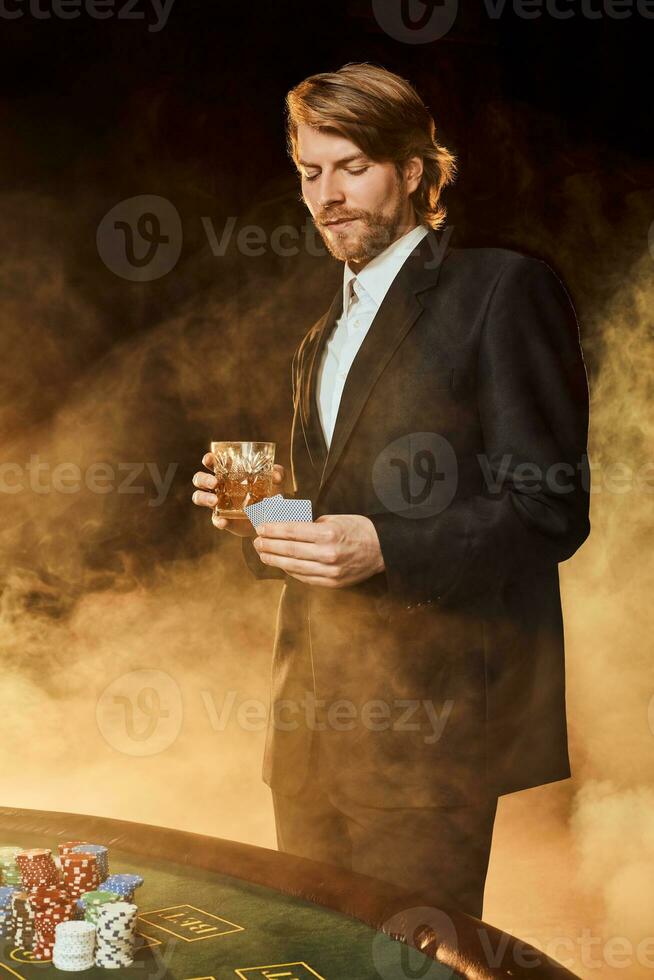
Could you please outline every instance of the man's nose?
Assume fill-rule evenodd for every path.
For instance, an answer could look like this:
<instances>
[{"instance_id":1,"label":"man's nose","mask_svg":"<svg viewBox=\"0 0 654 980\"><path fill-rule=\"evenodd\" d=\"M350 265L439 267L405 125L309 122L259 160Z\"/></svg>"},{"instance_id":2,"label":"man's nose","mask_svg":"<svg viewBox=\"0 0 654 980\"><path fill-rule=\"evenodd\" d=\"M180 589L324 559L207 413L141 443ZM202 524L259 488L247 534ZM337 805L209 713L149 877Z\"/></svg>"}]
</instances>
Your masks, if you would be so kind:
<instances>
[{"instance_id":1,"label":"man's nose","mask_svg":"<svg viewBox=\"0 0 654 980\"><path fill-rule=\"evenodd\" d=\"M318 178L317 199L318 205L322 208L326 208L335 203L342 203L344 199L344 194L338 177L334 175L323 174Z\"/></svg>"}]
</instances>

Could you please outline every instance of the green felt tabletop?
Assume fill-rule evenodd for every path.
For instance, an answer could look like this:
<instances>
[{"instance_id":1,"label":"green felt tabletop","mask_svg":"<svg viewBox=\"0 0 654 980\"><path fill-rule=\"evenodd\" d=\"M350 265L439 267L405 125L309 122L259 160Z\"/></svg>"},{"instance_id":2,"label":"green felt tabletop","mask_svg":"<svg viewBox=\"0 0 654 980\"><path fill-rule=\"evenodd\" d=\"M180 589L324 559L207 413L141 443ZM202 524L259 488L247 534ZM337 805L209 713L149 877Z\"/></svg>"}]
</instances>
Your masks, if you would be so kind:
<instances>
[{"instance_id":1,"label":"green felt tabletop","mask_svg":"<svg viewBox=\"0 0 654 980\"><path fill-rule=\"evenodd\" d=\"M132 967L116 970L94 969L72 975L88 978L137 977L147 980L316 980L448 980L456 975L451 969L345 915L295 897L239 879L175 862L174 852L167 861L144 858L110 849L110 873L141 873L146 883L134 895L139 908L138 932L140 948ZM0 958L0 980L6 977L31 978L67 975L52 966L28 960L29 956L5 941ZM48 839L20 833L0 842L0 846L50 847L56 855L56 844Z\"/></svg>"}]
</instances>

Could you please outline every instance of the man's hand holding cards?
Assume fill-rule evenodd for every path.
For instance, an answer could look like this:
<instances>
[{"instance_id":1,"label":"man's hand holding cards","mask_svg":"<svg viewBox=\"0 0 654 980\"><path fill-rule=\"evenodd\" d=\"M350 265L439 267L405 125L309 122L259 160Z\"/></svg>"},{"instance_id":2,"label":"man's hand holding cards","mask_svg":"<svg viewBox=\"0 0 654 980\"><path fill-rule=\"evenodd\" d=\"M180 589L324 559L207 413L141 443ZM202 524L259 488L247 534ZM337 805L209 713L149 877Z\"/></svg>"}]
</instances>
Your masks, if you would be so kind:
<instances>
[{"instance_id":1,"label":"man's hand holding cards","mask_svg":"<svg viewBox=\"0 0 654 980\"><path fill-rule=\"evenodd\" d=\"M280 495L280 499L268 498L267 518L253 514L259 536L255 538L253 545L263 563L278 567L300 582L333 589L348 587L384 571L385 567L375 526L369 518L355 514L322 515L315 521L311 521L311 505L309 500L286 500Z\"/></svg>"},{"instance_id":2,"label":"man's hand holding cards","mask_svg":"<svg viewBox=\"0 0 654 980\"><path fill-rule=\"evenodd\" d=\"M245 508L248 519L229 519L212 514L212 522L217 529L226 530L239 536L255 537L254 547L263 563L277 566L300 582L329 588L342 588L355 584L383 571L385 567L375 526L369 518L355 514L322 515L313 522L311 501L284 498L280 493ZM193 478L194 487L193 504L213 509L218 501L214 491L217 482L214 474L198 471ZM284 466L273 464L273 484L279 487L284 483ZM211 453L206 453L202 461L204 466L211 470L215 462Z\"/></svg>"}]
</instances>

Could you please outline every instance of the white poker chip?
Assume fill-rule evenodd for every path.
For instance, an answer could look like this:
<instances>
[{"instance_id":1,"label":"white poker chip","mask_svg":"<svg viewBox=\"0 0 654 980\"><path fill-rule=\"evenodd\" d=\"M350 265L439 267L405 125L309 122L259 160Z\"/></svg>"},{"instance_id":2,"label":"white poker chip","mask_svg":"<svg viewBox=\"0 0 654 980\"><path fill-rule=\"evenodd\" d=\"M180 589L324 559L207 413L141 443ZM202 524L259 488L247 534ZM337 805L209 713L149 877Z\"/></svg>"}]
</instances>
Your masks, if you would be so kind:
<instances>
[{"instance_id":1,"label":"white poker chip","mask_svg":"<svg viewBox=\"0 0 654 980\"><path fill-rule=\"evenodd\" d=\"M53 955L52 963L56 969L65 972L82 972L93 968L95 964L93 958L89 960L72 961L68 961L64 959L60 959Z\"/></svg>"},{"instance_id":2,"label":"white poker chip","mask_svg":"<svg viewBox=\"0 0 654 980\"><path fill-rule=\"evenodd\" d=\"M71 936L93 936L95 933L95 928L92 924L85 921L73 920L57 923L55 931L57 938Z\"/></svg>"}]
</instances>

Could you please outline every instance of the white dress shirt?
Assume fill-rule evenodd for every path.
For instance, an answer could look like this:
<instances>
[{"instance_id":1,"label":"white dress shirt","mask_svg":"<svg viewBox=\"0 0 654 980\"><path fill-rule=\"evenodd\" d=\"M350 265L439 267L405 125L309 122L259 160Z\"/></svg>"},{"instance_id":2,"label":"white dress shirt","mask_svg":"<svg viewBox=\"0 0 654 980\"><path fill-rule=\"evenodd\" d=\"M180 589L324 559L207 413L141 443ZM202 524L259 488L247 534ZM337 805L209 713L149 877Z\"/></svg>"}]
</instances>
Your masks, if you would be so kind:
<instances>
[{"instance_id":1,"label":"white dress shirt","mask_svg":"<svg viewBox=\"0 0 654 980\"><path fill-rule=\"evenodd\" d=\"M407 257L428 232L428 227L419 224L375 257L356 275L345 262L343 285L343 313L337 321L324 349L318 371L317 382L317 400L320 419L327 446L331 445L331 440L343 390L348 373L358 351L387 292Z\"/></svg>"}]
</instances>

